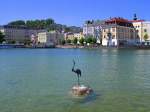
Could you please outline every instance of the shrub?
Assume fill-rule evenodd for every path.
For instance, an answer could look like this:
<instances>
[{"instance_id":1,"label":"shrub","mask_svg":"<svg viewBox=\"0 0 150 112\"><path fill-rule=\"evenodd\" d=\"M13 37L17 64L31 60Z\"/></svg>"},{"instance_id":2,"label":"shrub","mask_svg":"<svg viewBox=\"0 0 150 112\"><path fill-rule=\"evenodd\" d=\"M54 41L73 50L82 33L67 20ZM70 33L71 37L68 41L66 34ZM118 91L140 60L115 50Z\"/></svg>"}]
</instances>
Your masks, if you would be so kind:
<instances>
[{"instance_id":1,"label":"shrub","mask_svg":"<svg viewBox=\"0 0 150 112\"><path fill-rule=\"evenodd\" d=\"M82 44L83 45L85 40L86 39L82 38L79 40L80 44Z\"/></svg>"},{"instance_id":2,"label":"shrub","mask_svg":"<svg viewBox=\"0 0 150 112\"><path fill-rule=\"evenodd\" d=\"M76 38L74 38L73 41L74 44L76 45L78 41L78 39Z\"/></svg>"}]
</instances>

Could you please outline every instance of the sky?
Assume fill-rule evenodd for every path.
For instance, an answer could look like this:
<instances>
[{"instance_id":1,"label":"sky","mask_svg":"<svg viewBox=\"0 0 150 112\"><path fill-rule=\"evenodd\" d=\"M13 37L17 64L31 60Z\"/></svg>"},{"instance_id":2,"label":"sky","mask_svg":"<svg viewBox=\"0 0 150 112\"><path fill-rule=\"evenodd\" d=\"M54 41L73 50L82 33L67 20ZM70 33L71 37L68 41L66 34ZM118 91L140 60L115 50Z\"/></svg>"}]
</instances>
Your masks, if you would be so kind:
<instances>
[{"instance_id":1,"label":"sky","mask_svg":"<svg viewBox=\"0 0 150 112\"><path fill-rule=\"evenodd\" d=\"M0 10L0 25L2 25L6 24L11 21L18 20L44 19L49 18L50 18L54 19L56 23L65 24L71 26L82 26L84 22L84 21L88 20L107 19L111 17L123 17L127 19L131 19L133 18L133 14L136 13L139 18L142 19L146 20L150 20L150 0L3 0L1 1Z\"/></svg>"}]
</instances>

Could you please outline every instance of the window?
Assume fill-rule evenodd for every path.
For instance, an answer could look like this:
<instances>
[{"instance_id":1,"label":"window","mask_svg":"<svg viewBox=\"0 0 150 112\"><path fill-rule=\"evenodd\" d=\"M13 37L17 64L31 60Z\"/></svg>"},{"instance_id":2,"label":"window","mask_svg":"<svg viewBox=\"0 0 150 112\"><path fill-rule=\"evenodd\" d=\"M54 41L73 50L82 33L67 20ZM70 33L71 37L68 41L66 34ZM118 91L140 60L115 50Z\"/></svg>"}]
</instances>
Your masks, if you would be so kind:
<instances>
[{"instance_id":1,"label":"window","mask_svg":"<svg viewBox=\"0 0 150 112\"><path fill-rule=\"evenodd\" d=\"M115 28L113 28L112 31L115 32Z\"/></svg>"},{"instance_id":2,"label":"window","mask_svg":"<svg viewBox=\"0 0 150 112\"><path fill-rule=\"evenodd\" d=\"M133 32L132 28L131 30L130 28L130 32Z\"/></svg>"},{"instance_id":3,"label":"window","mask_svg":"<svg viewBox=\"0 0 150 112\"><path fill-rule=\"evenodd\" d=\"M147 31L147 29L144 29L145 34Z\"/></svg>"},{"instance_id":4,"label":"window","mask_svg":"<svg viewBox=\"0 0 150 112\"><path fill-rule=\"evenodd\" d=\"M112 39L115 39L115 35L114 36L113 34Z\"/></svg>"}]
</instances>

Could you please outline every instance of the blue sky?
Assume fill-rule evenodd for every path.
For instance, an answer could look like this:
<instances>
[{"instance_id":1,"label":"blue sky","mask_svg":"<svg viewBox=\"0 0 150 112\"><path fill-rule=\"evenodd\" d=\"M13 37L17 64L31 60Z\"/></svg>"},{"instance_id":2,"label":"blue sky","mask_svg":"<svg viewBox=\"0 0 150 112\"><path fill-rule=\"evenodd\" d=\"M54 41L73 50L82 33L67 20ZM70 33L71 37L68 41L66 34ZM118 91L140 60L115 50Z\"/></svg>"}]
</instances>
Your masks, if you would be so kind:
<instances>
[{"instance_id":1,"label":"blue sky","mask_svg":"<svg viewBox=\"0 0 150 112\"><path fill-rule=\"evenodd\" d=\"M106 18L118 16L130 19L132 19L134 13L137 13L138 17L142 18L140 19L150 20L150 0L3 0L1 1L0 12L1 12L0 17L0 24L2 25L7 23L10 21L24 19L22 20L33 19L39 19L52 18L58 23L66 24L67 25L71 25L82 26L82 25L85 20L92 19L104 19Z\"/></svg>"}]
</instances>

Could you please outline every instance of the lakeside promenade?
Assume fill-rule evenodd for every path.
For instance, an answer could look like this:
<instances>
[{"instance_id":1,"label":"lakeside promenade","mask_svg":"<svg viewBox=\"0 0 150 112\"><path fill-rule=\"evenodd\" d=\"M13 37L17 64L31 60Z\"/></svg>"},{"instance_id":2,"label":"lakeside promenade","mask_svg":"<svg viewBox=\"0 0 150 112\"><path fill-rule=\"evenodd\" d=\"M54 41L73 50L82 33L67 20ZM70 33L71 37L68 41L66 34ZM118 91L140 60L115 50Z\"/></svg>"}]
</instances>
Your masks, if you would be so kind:
<instances>
[{"instance_id":1,"label":"lakeside promenade","mask_svg":"<svg viewBox=\"0 0 150 112\"><path fill-rule=\"evenodd\" d=\"M107 49L111 48L120 49L126 48L127 49L150 49L150 46L141 46L143 45L139 46L119 46L115 47L117 46L113 47L115 46L107 47L105 45L105 47L101 45L88 45L90 46L84 45L86 46L78 45L62 45L48 46L30 46L32 45L28 46L30 45L16 44L0 44L0 49L8 49L12 48L10 49L21 48L25 48L40 49L44 49L53 48L58 49L56 48L60 49L58 48L65 49L77 49L92 48L103 48Z\"/></svg>"}]
</instances>

